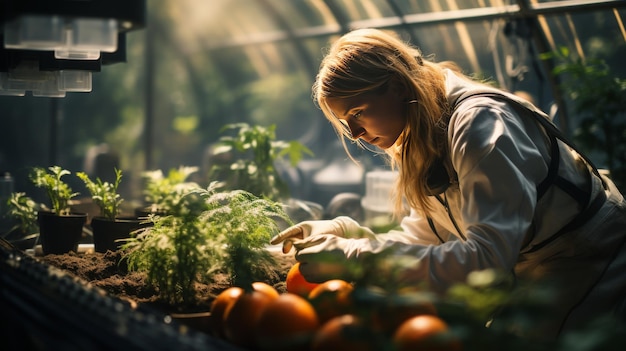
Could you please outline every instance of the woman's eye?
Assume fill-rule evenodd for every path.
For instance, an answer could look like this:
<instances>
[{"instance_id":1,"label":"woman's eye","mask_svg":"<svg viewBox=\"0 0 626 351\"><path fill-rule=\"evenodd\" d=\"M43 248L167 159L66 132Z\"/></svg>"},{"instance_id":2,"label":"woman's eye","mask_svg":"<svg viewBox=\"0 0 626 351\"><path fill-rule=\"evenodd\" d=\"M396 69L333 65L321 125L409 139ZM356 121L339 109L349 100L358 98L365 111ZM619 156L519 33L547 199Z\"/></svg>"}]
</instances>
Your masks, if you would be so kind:
<instances>
[{"instance_id":1,"label":"woman's eye","mask_svg":"<svg viewBox=\"0 0 626 351\"><path fill-rule=\"evenodd\" d=\"M357 112L353 114L352 117L356 120L360 119L362 114L362 112Z\"/></svg>"}]
</instances>

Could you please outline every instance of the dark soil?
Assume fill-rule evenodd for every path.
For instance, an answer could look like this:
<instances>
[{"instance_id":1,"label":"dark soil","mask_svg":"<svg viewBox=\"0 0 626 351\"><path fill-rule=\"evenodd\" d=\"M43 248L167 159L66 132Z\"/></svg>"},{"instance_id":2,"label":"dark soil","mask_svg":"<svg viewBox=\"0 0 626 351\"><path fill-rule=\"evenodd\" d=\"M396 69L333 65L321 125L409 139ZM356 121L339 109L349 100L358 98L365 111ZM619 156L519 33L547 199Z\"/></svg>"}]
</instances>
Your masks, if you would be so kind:
<instances>
[{"instance_id":1,"label":"dark soil","mask_svg":"<svg viewBox=\"0 0 626 351\"><path fill-rule=\"evenodd\" d=\"M100 288L109 294L123 300L128 301L132 304L148 304L167 313L196 312L205 312L209 310L211 302L220 292L231 286L229 277L222 275L214 276L211 283L196 283L196 304L192 306L186 306L183 311L180 306L172 306L159 297L157 289L146 283L146 274L142 272L129 272L121 254L117 252L108 251L107 253L88 252L84 253L70 253L58 255L53 254L37 257L42 261L80 279L86 283ZM274 253L276 264L272 271L267 271L267 278L263 281L273 286L280 292L285 292L284 280L289 269L295 262L293 255L285 255L281 253Z\"/></svg>"}]
</instances>

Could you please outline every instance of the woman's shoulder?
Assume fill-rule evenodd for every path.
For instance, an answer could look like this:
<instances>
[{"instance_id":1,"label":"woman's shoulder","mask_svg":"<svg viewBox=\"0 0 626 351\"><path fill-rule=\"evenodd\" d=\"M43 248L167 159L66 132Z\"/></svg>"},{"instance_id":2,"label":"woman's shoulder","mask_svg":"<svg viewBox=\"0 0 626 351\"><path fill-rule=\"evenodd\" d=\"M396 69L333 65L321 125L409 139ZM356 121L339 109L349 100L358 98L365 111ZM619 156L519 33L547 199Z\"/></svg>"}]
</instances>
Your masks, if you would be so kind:
<instances>
[{"instance_id":1,"label":"woman's shoulder","mask_svg":"<svg viewBox=\"0 0 626 351\"><path fill-rule=\"evenodd\" d=\"M485 81L479 81L467 76L449 69L443 69L446 88L446 94L448 102L453 109L458 108L461 104L471 106L492 106L497 101L506 103L505 105L510 104L521 105L530 110L539 110L531 103L533 102L500 88L489 82Z\"/></svg>"},{"instance_id":2,"label":"woman's shoulder","mask_svg":"<svg viewBox=\"0 0 626 351\"><path fill-rule=\"evenodd\" d=\"M474 92L485 91L498 92L498 89L488 84L477 81L467 76L449 69L444 69L445 89L448 103L452 106L463 97Z\"/></svg>"},{"instance_id":3,"label":"woman's shoulder","mask_svg":"<svg viewBox=\"0 0 626 351\"><path fill-rule=\"evenodd\" d=\"M497 91L484 90L478 89L468 89L451 101L451 113L448 127L450 131L455 131L464 130L470 128L477 128L482 129L495 123L500 123L504 119L517 119L517 113L512 107L510 101L503 99L499 99L489 94L482 94L488 91L496 94Z\"/></svg>"},{"instance_id":4,"label":"woman's shoulder","mask_svg":"<svg viewBox=\"0 0 626 351\"><path fill-rule=\"evenodd\" d=\"M493 88L489 89L481 86L469 85L462 89L452 101L453 109L448 124L448 135L452 150L460 147L467 151L471 150L478 154L488 153L494 146L494 138L499 138L505 135L518 135L526 130L525 122L528 118L523 117L521 113L532 113L528 110L522 110L515 107L515 103L507 94Z\"/></svg>"}]
</instances>

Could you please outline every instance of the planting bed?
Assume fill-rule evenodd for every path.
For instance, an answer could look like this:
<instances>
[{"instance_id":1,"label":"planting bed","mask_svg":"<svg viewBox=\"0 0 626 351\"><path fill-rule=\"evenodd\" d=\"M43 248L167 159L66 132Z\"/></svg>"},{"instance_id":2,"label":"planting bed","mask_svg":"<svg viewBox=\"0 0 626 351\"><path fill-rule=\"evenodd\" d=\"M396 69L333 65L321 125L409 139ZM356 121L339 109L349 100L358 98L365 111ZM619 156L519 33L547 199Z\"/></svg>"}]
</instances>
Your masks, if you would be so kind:
<instances>
[{"instance_id":1,"label":"planting bed","mask_svg":"<svg viewBox=\"0 0 626 351\"><path fill-rule=\"evenodd\" d=\"M212 336L210 330L202 330L172 318L172 314L184 312L207 312L215 295L229 286L227 277L215 277L215 283L197 285L198 304L181 310L179 306L169 306L158 298L157 291L146 284L144 273L128 272L119 253L112 252L102 253L90 252L40 256L29 255L12 247L5 241L0 241L0 308L3 312L1 333L3 350L162 350L236 350L235 346ZM293 257L277 253L275 271L268 272L268 283L283 293L286 273L294 262Z\"/></svg>"},{"instance_id":2,"label":"planting bed","mask_svg":"<svg viewBox=\"0 0 626 351\"><path fill-rule=\"evenodd\" d=\"M157 291L145 282L146 277L145 273L128 271L120 253L109 251L107 253L89 252L80 254L72 252L61 255L47 255L36 258L40 261L63 270L94 286L102 289L108 293L132 304L148 304L167 313L199 312L208 311L211 303L217 294L230 286L227 276L219 275L214 278L214 283L196 283L197 299L198 304L192 306L188 306L183 309L179 306L171 306L159 298ZM276 263L275 271L268 271L266 282L275 287L280 293L285 291L284 285L286 274L295 261L292 256L275 253Z\"/></svg>"}]
</instances>

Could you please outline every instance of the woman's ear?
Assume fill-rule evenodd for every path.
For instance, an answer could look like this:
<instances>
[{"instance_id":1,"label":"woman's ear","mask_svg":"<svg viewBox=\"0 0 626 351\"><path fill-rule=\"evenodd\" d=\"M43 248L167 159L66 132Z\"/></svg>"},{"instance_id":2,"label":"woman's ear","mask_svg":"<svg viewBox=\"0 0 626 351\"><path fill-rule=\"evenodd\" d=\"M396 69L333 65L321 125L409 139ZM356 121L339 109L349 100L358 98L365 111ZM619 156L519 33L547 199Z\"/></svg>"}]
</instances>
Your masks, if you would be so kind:
<instances>
[{"instance_id":1,"label":"woman's ear","mask_svg":"<svg viewBox=\"0 0 626 351\"><path fill-rule=\"evenodd\" d=\"M406 101L410 100L411 96L410 97L408 89L405 84L397 78L392 78L389 84L389 89L392 94L399 97L402 101Z\"/></svg>"}]
</instances>

